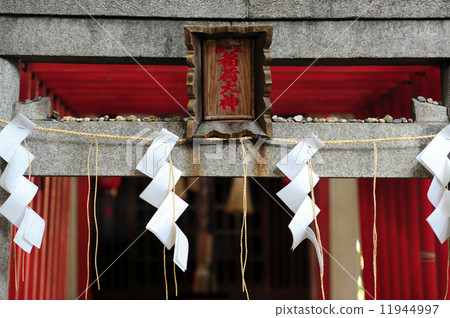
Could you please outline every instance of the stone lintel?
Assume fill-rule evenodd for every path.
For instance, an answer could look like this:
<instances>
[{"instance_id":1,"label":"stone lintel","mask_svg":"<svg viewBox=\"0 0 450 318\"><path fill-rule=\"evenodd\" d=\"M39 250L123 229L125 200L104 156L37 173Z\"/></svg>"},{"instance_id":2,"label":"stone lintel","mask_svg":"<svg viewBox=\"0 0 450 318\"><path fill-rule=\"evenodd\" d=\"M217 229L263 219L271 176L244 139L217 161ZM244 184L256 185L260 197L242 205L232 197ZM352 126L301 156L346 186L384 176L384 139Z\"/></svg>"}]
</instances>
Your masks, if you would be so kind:
<instances>
[{"instance_id":1,"label":"stone lintel","mask_svg":"<svg viewBox=\"0 0 450 318\"><path fill-rule=\"evenodd\" d=\"M349 20L287 20L233 21L173 19L126 19L120 18L108 19L100 18L96 21L103 26L104 30L91 18L73 18L24 16L0 16L0 56L15 56L25 61L58 62L117 63L134 64L129 54L143 63L166 64L185 64L186 51L183 29L185 25L217 26L224 25L273 25L273 41L271 47L273 61L272 65L283 64L304 64L321 57L315 65L343 63L352 64L365 63L400 63L404 61L417 64L441 62L450 57L450 45L448 39L450 20L446 19L422 20L358 20L349 28ZM112 37L108 36L106 29ZM326 48L332 43L332 47Z\"/></svg>"},{"instance_id":2,"label":"stone lintel","mask_svg":"<svg viewBox=\"0 0 450 318\"><path fill-rule=\"evenodd\" d=\"M362 15L362 18L379 19L412 19L435 18L448 18L450 14L450 3L446 0L404 0L400 1L386 0L349 0L341 1L293 0L191 0L187 1L177 0L166 1L150 0L146 1L138 0L115 1L103 0L77 0L77 2L70 0L9 0L3 2L0 8L0 14L24 15L83 16L90 14L96 17L121 17L150 18L154 17L165 18L203 18L244 19L354 19Z\"/></svg>"},{"instance_id":3,"label":"stone lintel","mask_svg":"<svg viewBox=\"0 0 450 318\"><path fill-rule=\"evenodd\" d=\"M449 122L436 122L432 123L378 124L344 123L273 123L274 138L299 139L313 133L323 140L369 139L374 138L417 136L435 134L446 126ZM35 130L27 140L30 150L35 156L32 166L32 174L36 176L86 176L86 166L90 137L69 135ZM242 165L242 154L240 142L235 140L223 141L210 141L198 138L189 143L178 143L172 153L174 165L182 171L184 176L238 177L243 176ZM371 143L359 143L357 144L327 144L313 159L314 170L320 177L363 178L373 177L373 148ZM378 169L377 176L383 178L426 178L431 177L415 158L431 139L418 140L378 142ZM135 167L151 143L146 141L110 139L99 138L99 176L141 176ZM85 132L132 136L154 137L164 127L184 139L186 129L184 122L59 122L37 121L38 126ZM245 140L248 154L248 175L256 177L284 177L275 165L295 145L272 141L259 140ZM91 173L95 171L92 157Z\"/></svg>"}]
</instances>

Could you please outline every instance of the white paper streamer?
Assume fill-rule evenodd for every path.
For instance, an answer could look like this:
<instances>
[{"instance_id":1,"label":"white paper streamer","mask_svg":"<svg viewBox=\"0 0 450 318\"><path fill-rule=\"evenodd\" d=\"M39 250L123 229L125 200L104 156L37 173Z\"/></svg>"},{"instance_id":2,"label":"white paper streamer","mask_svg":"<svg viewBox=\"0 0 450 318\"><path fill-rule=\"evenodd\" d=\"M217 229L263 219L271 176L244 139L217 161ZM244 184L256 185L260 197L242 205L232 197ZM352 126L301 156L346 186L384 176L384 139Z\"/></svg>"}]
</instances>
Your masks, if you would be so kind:
<instances>
[{"instance_id":1,"label":"white paper streamer","mask_svg":"<svg viewBox=\"0 0 450 318\"><path fill-rule=\"evenodd\" d=\"M25 252L30 253L33 246L40 248L45 228L45 221L35 212L28 205L32 200L37 192L38 187L27 179L23 175L27 168L34 157L31 153L27 153L26 149L19 144L28 136L35 127L34 123L21 114L18 114L0 133L0 155L8 164L0 178L0 186L11 194L0 208L0 213L19 229L14 238L14 242L22 248Z\"/></svg>"},{"instance_id":2,"label":"white paper streamer","mask_svg":"<svg viewBox=\"0 0 450 318\"><path fill-rule=\"evenodd\" d=\"M438 134L416 158L428 171L434 175L432 182L428 191L428 198L435 209L427 219L427 221L442 244L450 237L450 194L446 187L450 181L450 161L447 156L450 152L450 125L441 130Z\"/></svg>"},{"instance_id":3,"label":"white paper streamer","mask_svg":"<svg viewBox=\"0 0 450 318\"><path fill-rule=\"evenodd\" d=\"M304 239L309 239L314 245L319 264L322 269L323 265L323 260L315 233L309 228L309 224L314 221L314 216L313 203L308 195L311 189L309 174L307 163L318 150L324 146L321 140L313 134L311 134L294 147L281 161L277 163L277 167L292 181L289 184L278 192L277 195L295 214L292 220L288 226L292 234L293 238L292 250L296 248ZM313 172L313 187L319 182L319 177ZM319 207L315 206L316 216L320 211Z\"/></svg>"},{"instance_id":4,"label":"white paper streamer","mask_svg":"<svg viewBox=\"0 0 450 318\"><path fill-rule=\"evenodd\" d=\"M188 204L174 193L172 190L181 176L182 172L173 166L173 180L170 174L170 165L167 161L168 157L179 137L163 128L153 142L142 159L137 165L136 169L153 179L144 191L140 194L140 198L144 200L158 209L146 226L146 229L154 233L167 249L171 249L175 245L173 260L182 271L186 271L189 248L189 244L186 236L176 224L174 236L174 208L175 210L175 222L186 209Z\"/></svg>"}]
</instances>

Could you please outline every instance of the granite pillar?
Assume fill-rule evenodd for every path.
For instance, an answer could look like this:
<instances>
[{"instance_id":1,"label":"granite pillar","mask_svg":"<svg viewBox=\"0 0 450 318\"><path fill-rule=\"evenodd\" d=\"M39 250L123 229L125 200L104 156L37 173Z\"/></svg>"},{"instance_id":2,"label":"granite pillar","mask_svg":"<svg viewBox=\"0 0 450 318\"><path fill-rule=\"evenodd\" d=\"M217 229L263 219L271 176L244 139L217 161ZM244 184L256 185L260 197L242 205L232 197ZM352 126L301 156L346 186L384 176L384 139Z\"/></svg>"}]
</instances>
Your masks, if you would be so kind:
<instances>
[{"instance_id":1,"label":"granite pillar","mask_svg":"<svg viewBox=\"0 0 450 318\"><path fill-rule=\"evenodd\" d=\"M17 60L0 59L0 118L7 120L11 120L12 116L13 105L19 98L20 73L19 64ZM11 225L9 221L1 215L0 217L0 300L7 299L8 295L9 266L10 260L10 247ZM8 196L7 192L0 188L0 204L2 204Z\"/></svg>"}]
</instances>

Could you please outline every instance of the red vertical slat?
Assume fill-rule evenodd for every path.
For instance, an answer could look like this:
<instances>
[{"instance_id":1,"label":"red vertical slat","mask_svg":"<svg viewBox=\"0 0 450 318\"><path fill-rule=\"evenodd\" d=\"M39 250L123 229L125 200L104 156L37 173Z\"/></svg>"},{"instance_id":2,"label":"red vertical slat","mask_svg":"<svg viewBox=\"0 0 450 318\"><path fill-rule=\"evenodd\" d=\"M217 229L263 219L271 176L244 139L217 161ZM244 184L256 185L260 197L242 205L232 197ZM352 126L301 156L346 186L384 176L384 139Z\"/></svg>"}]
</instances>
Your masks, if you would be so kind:
<instances>
[{"instance_id":1,"label":"red vertical slat","mask_svg":"<svg viewBox=\"0 0 450 318\"><path fill-rule=\"evenodd\" d=\"M64 208L65 211L64 216L64 226L65 232L62 238L61 243L61 250L63 251L62 255L63 255L60 266L65 270L60 274L59 286L61 286L61 290L60 294L63 296L60 298L66 299L67 281L68 258L69 240L70 219L71 207L71 177L65 177L65 188L64 192L66 198Z\"/></svg>"},{"instance_id":2,"label":"red vertical slat","mask_svg":"<svg viewBox=\"0 0 450 318\"><path fill-rule=\"evenodd\" d=\"M400 300L400 273L399 269L400 265L399 254L399 242L398 238L399 234L396 219L396 215L398 213L398 209L404 208L396 205L401 195L395 191L394 183L394 179L383 179L378 181L380 182L380 193L381 195L379 199L381 208L380 213L380 218L382 218L386 227L384 233L385 249L382 253L383 257L382 261L383 267L383 271L387 276L382 280L386 282L384 289L389 291L389 299ZM389 280L385 279L389 276Z\"/></svg>"},{"instance_id":3,"label":"red vertical slat","mask_svg":"<svg viewBox=\"0 0 450 318\"><path fill-rule=\"evenodd\" d=\"M59 260L59 241L61 237L61 210L60 208L62 200L62 182L61 177L54 177L56 185L55 189L55 193L53 208L53 216L52 220L54 224L54 235L55 239L52 243L53 247L52 262L52 284L51 288L50 299L57 299L58 292L58 288L59 266L58 267Z\"/></svg>"},{"instance_id":4,"label":"red vertical slat","mask_svg":"<svg viewBox=\"0 0 450 318\"><path fill-rule=\"evenodd\" d=\"M66 299L67 274L68 254L69 225L70 203L70 177L62 177L62 184L61 205L59 213L61 214L61 220L60 225L61 229L60 238L58 246L59 251L58 264L58 276L56 281L57 289L57 299Z\"/></svg>"},{"instance_id":5,"label":"red vertical slat","mask_svg":"<svg viewBox=\"0 0 450 318\"><path fill-rule=\"evenodd\" d=\"M401 116L402 117L410 118L412 116L410 104L411 104L411 84L408 82L403 82L399 84L399 97Z\"/></svg>"},{"instance_id":6,"label":"red vertical slat","mask_svg":"<svg viewBox=\"0 0 450 318\"><path fill-rule=\"evenodd\" d=\"M80 294L85 290L86 286L86 275L87 277L86 264L87 263L86 254L88 241L87 238L88 234L87 230L86 209L86 198L88 186L87 182L87 178L83 177L84 178L78 178L78 244L78 294ZM84 299L84 295L79 299ZM88 292L88 299L90 295Z\"/></svg>"},{"instance_id":7,"label":"red vertical slat","mask_svg":"<svg viewBox=\"0 0 450 318\"><path fill-rule=\"evenodd\" d=\"M30 279L32 278L31 273L33 259L34 253L37 248L35 247L34 246L30 254L26 254L25 256L24 281L24 295L22 299L29 299L30 295L31 284ZM35 196L29 206L34 210L36 210L36 201L37 197ZM32 177L31 182L35 183L35 179L36 178Z\"/></svg>"},{"instance_id":8,"label":"red vertical slat","mask_svg":"<svg viewBox=\"0 0 450 318\"><path fill-rule=\"evenodd\" d=\"M438 299L444 299L445 294L447 286L447 269L448 247L448 240L442 245L439 240L435 238L436 261L437 280L438 286Z\"/></svg>"},{"instance_id":9,"label":"red vertical slat","mask_svg":"<svg viewBox=\"0 0 450 318\"><path fill-rule=\"evenodd\" d=\"M410 299L411 295L410 290L410 281L408 255L409 246L408 237L408 225L406 220L409 216L406 207L406 203L409 199L409 195L406 191L406 183L410 180L406 179L393 179L395 195L394 196L396 205L395 209L396 219L396 229L398 240L397 247L398 245L399 259L399 275L400 295L400 299Z\"/></svg>"},{"instance_id":10,"label":"red vertical slat","mask_svg":"<svg viewBox=\"0 0 450 318\"><path fill-rule=\"evenodd\" d=\"M46 221L46 230L44 234L41 251L41 257L40 272L39 274L40 280L38 298L36 299L45 299L45 290L47 278L47 270L46 272L47 262L48 247L49 237L49 221L48 223L49 215L49 205L50 201L49 194L51 186L51 179L48 177L44 177L44 183L43 181L44 186L43 199L43 216Z\"/></svg>"},{"instance_id":11,"label":"red vertical slat","mask_svg":"<svg viewBox=\"0 0 450 318\"><path fill-rule=\"evenodd\" d=\"M377 283L378 299L390 299L395 296L395 295L391 289L394 282L391 282L393 275L390 265L390 253L392 249L390 240L390 236L387 217L385 213L386 209L384 204L385 202L384 197L386 193L385 190L386 179L377 179ZM370 192L372 196L373 186L370 186ZM370 201L371 203L371 208L373 205L373 196Z\"/></svg>"},{"instance_id":12,"label":"red vertical slat","mask_svg":"<svg viewBox=\"0 0 450 318\"><path fill-rule=\"evenodd\" d=\"M33 280L32 285L31 295L30 299L37 300L37 296L38 284L40 283L39 274L38 276L40 265L42 244L40 249L34 251L33 260L33 269L32 276ZM36 211L39 215L43 216L43 194L42 190L43 178L41 177L37 177L36 180L37 185L39 185L40 189L37 194L36 199Z\"/></svg>"},{"instance_id":13,"label":"red vertical slat","mask_svg":"<svg viewBox=\"0 0 450 318\"><path fill-rule=\"evenodd\" d=\"M14 245L13 238L16 231L15 225L14 227L12 224L11 229L11 234L10 247L11 245L10 251L9 282L8 299L12 300L16 299L16 293L17 295L16 288L15 278L16 268L15 260L16 258L15 252Z\"/></svg>"},{"instance_id":14,"label":"red vertical slat","mask_svg":"<svg viewBox=\"0 0 450 318\"><path fill-rule=\"evenodd\" d=\"M430 180L419 180L418 182L419 194L418 194L420 205L420 222L421 248L421 263L423 282L422 286L424 293L424 299L437 299L437 277L435 259L435 250L434 241L435 239L434 234L428 223L426 222L426 218L431 214L433 209L427 197L427 192L430 184Z\"/></svg>"},{"instance_id":15,"label":"red vertical slat","mask_svg":"<svg viewBox=\"0 0 450 318\"><path fill-rule=\"evenodd\" d=\"M48 247L47 260L47 271L46 280L45 295L45 299L51 299L52 294L52 290L54 275L54 242L57 238L55 234L56 229L55 218L55 214L56 192L58 187L57 178L51 178L51 186L49 194L50 201L49 208L49 217L48 221L49 233Z\"/></svg>"},{"instance_id":16,"label":"red vertical slat","mask_svg":"<svg viewBox=\"0 0 450 318\"><path fill-rule=\"evenodd\" d=\"M412 74L411 75L411 87L412 97L416 98L419 96L427 96L427 94L425 82L425 74L423 73L414 73Z\"/></svg>"},{"instance_id":17,"label":"red vertical slat","mask_svg":"<svg viewBox=\"0 0 450 318\"><path fill-rule=\"evenodd\" d=\"M432 99L436 101L441 101L441 93L440 72L440 68L438 67L432 66L428 66L426 70L426 82L428 94L427 98L428 97L434 98Z\"/></svg>"}]
</instances>

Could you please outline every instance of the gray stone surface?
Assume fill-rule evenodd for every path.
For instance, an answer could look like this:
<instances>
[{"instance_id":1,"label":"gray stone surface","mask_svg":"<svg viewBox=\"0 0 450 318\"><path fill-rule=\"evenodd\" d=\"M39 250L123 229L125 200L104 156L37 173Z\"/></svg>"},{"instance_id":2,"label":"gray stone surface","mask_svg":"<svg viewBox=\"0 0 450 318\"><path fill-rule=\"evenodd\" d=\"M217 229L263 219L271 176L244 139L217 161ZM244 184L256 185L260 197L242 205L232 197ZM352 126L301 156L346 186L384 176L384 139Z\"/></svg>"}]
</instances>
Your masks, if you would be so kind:
<instances>
[{"instance_id":1,"label":"gray stone surface","mask_svg":"<svg viewBox=\"0 0 450 318\"><path fill-rule=\"evenodd\" d=\"M89 14L94 16L165 17L214 18L238 18L261 19L291 18L302 19L341 19L356 18L372 3L364 15L365 18L383 19L388 18L443 18L450 16L449 0L404 0L400 1L392 0L341 0L337 1L323 0L228 0L224 1L210 0L190 0L186 1L176 0L167 1L155 0L144 1L140 0L77 0L80 4L70 0L3 0L0 9L0 13L8 14L59 15L66 15L85 16Z\"/></svg>"},{"instance_id":2,"label":"gray stone surface","mask_svg":"<svg viewBox=\"0 0 450 318\"><path fill-rule=\"evenodd\" d=\"M38 101L31 101L31 103L19 102L14 103L14 108L13 113L15 117L19 112L28 118L28 119L33 120L41 120L45 119L50 115L51 103L49 97L45 97Z\"/></svg>"},{"instance_id":3,"label":"gray stone surface","mask_svg":"<svg viewBox=\"0 0 450 318\"><path fill-rule=\"evenodd\" d=\"M14 103L19 99L19 87L20 83L19 72L19 62L16 60L9 60L0 58L0 113L2 119L9 120L12 118L12 112ZM8 295L9 262L10 256L10 238L11 224L2 216L0 216L0 300L7 299ZM0 187L0 205L4 202L7 197L7 193L2 189ZM0 163L4 162L1 158Z\"/></svg>"},{"instance_id":4,"label":"gray stone surface","mask_svg":"<svg viewBox=\"0 0 450 318\"><path fill-rule=\"evenodd\" d=\"M4 59L0 58L0 110L1 118L5 120L10 120L12 117L12 111L14 103L19 100L19 87L20 83L19 62L15 60Z\"/></svg>"},{"instance_id":5,"label":"gray stone surface","mask_svg":"<svg viewBox=\"0 0 450 318\"><path fill-rule=\"evenodd\" d=\"M186 48L184 42L183 26L196 24L210 26L230 24L224 21L200 20L182 20L98 19L99 23L113 36L114 40L93 20L89 18L72 19L48 17L44 18L32 17L18 17L2 16L0 20L0 56L17 56L29 61L75 61L104 62L110 60L122 63L134 63L129 54L145 62L163 63L170 59L172 63L185 64ZM347 20L327 21L284 21L232 22L239 25L271 24L274 29L273 41L271 51L275 65L278 60L286 60L297 63L305 63L320 56L320 63L326 63L328 59L335 63L336 59L372 59L370 63L376 63L375 59L441 59L450 57L450 42L448 38L450 27L450 20L358 20L345 32L351 22Z\"/></svg>"},{"instance_id":6,"label":"gray stone surface","mask_svg":"<svg viewBox=\"0 0 450 318\"><path fill-rule=\"evenodd\" d=\"M11 224L7 219L0 215L0 300L4 300L8 298L9 267L10 259L10 250L11 228ZM6 199L8 195L7 192L0 188L0 204L2 204Z\"/></svg>"},{"instance_id":7,"label":"gray stone surface","mask_svg":"<svg viewBox=\"0 0 450 318\"><path fill-rule=\"evenodd\" d=\"M413 98L411 102L411 112L413 120L418 123L433 122L448 122L447 107L435 105L425 102L421 102Z\"/></svg>"},{"instance_id":8,"label":"gray stone surface","mask_svg":"<svg viewBox=\"0 0 450 318\"><path fill-rule=\"evenodd\" d=\"M447 0L400 0L341 0L337 1L323 0L249 0L249 18L262 19L323 19L354 19L358 17L375 19L414 18L444 18L450 16L450 2Z\"/></svg>"},{"instance_id":9,"label":"gray stone surface","mask_svg":"<svg viewBox=\"0 0 450 318\"><path fill-rule=\"evenodd\" d=\"M230 22L206 21L169 20L137 20L115 19L98 19L98 23L90 18L75 19L65 18L48 18L26 17L17 18L9 17L0 17L0 55L10 55L19 56L26 60L35 57L41 57L46 56L45 60L53 62L60 60L65 57L75 58L84 57L91 61L104 61L110 58L121 58L124 63L133 64L135 63L131 56L137 58L160 59L169 59L178 58L180 64L185 64L186 48L184 40L184 31L183 26L197 24L208 26L230 25Z\"/></svg>"},{"instance_id":10,"label":"gray stone surface","mask_svg":"<svg viewBox=\"0 0 450 318\"><path fill-rule=\"evenodd\" d=\"M339 123L273 123L274 136L278 138L299 139L313 133L323 140L380 138L428 135L438 133L447 123L366 124L356 123L343 124ZM27 140L30 150L35 156L32 166L32 175L66 175L79 176L86 175L86 164L90 137L57 134L35 130ZM215 142L202 140L203 144L179 143L173 150L174 165L183 171L184 176L242 176L242 152L238 141ZM341 144L335 145L327 144L313 160L316 173L322 177L371 177L373 173L373 158L372 145L368 143L360 144ZM378 177L413 177L417 178L430 177L426 170L414 159L428 143L430 139L378 143ZM103 176L133 176L142 175L135 170L137 164L151 143L108 139L99 139L99 174ZM104 134L154 137L163 127L184 138L185 123L107 122L44 122L37 122L37 124L46 127ZM260 145L258 157L249 140L246 140L249 161L248 176L283 177L282 173L276 168L276 164L294 145L272 141L257 143L253 139L252 144ZM92 158L91 172L95 171ZM255 157L261 160L255 163Z\"/></svg>"},{"instance_id":11,"label":"gray stone surface","mask_svg":"<svg viewBox=\"0 0 450 318\"><path fill-rule=\"evenodd\" d=\"M246 0L172 0L168 1L156 0L77 0L2 0L0 7L0 13L24 15L25 14L39 15L88 16L86 15L99 16L134 17L160 17L183 18L222 18L226 19L241 18L245 18L247 14L247 7Z\"/></svg>"},{"instance_id":12,"label":"gray stone surface","mask_svg":"<svg viewBox=\"0 0 450 318\"><path fill-rule=\"evenodd\" d=\"M269 22L273 27L273 41L271 47L271 52L274 59L296 59L305 58L314 59L320 57L320 59L347 59L362 58L371 59L418 58L435 58L440 57L445 58L450 56L450 43L447 39L450 28L450 20L372 20L364 21L358 20L350 27L351 21L292 21L288 22L276 21ZM258 23L247 23L250 25Z\"/></svg>"}]
</instances>

